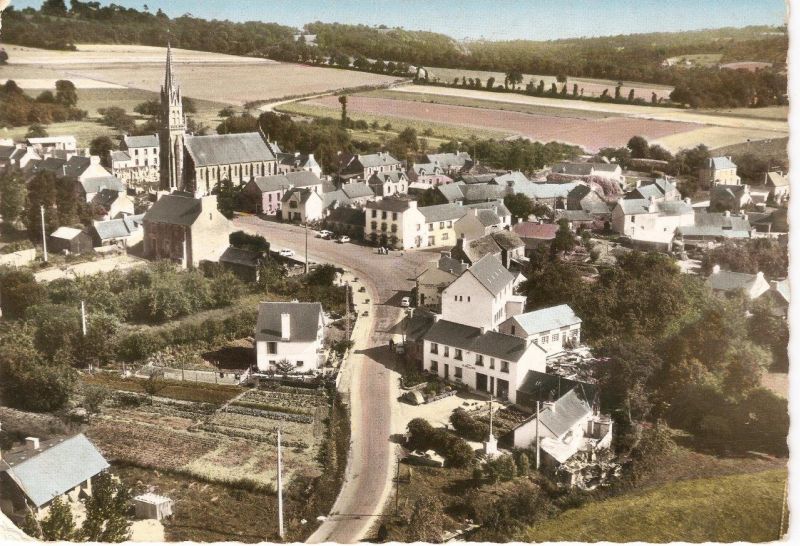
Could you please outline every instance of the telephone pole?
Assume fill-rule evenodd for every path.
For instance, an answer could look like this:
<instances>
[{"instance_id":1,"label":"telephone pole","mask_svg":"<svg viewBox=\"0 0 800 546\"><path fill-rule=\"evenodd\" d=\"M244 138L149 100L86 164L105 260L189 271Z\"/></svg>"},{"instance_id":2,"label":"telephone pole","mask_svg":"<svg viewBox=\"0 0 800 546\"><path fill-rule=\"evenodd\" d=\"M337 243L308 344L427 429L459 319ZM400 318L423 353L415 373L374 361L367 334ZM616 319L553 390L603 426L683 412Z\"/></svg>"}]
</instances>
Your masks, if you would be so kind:
<instances>
[{"instance_id":1,"label":"telephone pole","mask_svg":"<svg viewBox=\"0 0 800 546\"><path fill-rule=\"evenodd\" d=\"M535 430L536 440L536 468L538 472L540 465L540 438L539 433L540 411L540 403L541 402L537 401L536 410L536 426Z\"/></svg>"},{"instance_id":2,"label":"telephone pole","mask_svg":"<svg viewBox=\"0 0 800 546\"><path fill-rule=\"evenodd\" d=\"M281 433L280 428L278 428L277 435L277 484L278 506L278 531L280 539L284 539L283 505L282 484L282 472L281 449Z\"/></svg>"},{"instance_id":3,"label":"telephone pole","mask_svg":"<svg viewBox=\"0 0 800 546\"><path fill-rule=\"evenodd\" d=\"M396 484L395 507L395 517L397 517L399 513L399 500L400 478L400 459L398 456L396 463Z\"/></svg>"},{"instance_id":4,"label":"telephone pole","mask_svg":"<svg viewBox=\"0 0 800 546\"><path fill-rule=\"evenodd\" d=\"M85 301L81 299L81 316L82 334L84 342L87 335L87 327L85 305ZM90 373L92 372L92 368L91 359L87 359L87 363Z\"/></svg>"},{"instance_id":5,"label":"telephone pole","mask_svg":"<svg viewBox=\"0 0 800 546\"><path fill-rule=\"evenodd\" d=\"M40 205L41 218L41 222L43 242L43 258L44 262L48 262L47 243L46 239L45 216L44 209L44 205Z\"/></svg>"},{"instance_id":6,"label":"telephone pole","mask_svg":"<svg viewBox=\"0 0 800 546\"><path fill-rule=\"evenodd\" d=\"M350 290L351 288L349 282L345 282L346 294L346 307L345 311L346 325L346 335L345 340L349 341L351 332L350 317Z\"/></svg>"},{"instance_id":7,"label":"telephone pole","mask_svg":"<svg viewBox=\"0 0 800 546\"><path fill-rule=\"evenodd\" d=\"M308 225L306 220L305 227L305 274L308 274L309 263L308 262Z\"/></svg>"}]
</instances>

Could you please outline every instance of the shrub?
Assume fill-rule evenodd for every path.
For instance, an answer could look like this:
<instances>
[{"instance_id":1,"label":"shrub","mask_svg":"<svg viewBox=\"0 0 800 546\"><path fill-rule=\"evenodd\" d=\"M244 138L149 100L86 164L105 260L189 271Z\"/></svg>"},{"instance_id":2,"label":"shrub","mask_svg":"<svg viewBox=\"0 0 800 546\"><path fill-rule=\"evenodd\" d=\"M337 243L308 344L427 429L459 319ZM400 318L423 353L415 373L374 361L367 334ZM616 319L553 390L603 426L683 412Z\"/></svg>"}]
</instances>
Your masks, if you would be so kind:
<instances>
[{"instance_id":1,"label":"shrub","mask_svg":"<svg viewBox=\"0 0 800 546\"><path fill-rule=\"evenodd\" d=\"M450 421L456 431L468 440L477 441L484 441L488 438L489 428L485 423L478 421L462 408L456 408L452 413L450 417Z\"/></svg>"},{"instance_id":2,"label":"shrub","mask_svg":"<svg viewBox=\"0 0 800 546\"><path fill-rule=\"evenodd\" d=\"M510 481L516 477L517 471L516 465L513 458L509 455L504 454L497 457L486 462L484 466L484 470L487 480L491 483Z\"/></svg>"}]
</instances>

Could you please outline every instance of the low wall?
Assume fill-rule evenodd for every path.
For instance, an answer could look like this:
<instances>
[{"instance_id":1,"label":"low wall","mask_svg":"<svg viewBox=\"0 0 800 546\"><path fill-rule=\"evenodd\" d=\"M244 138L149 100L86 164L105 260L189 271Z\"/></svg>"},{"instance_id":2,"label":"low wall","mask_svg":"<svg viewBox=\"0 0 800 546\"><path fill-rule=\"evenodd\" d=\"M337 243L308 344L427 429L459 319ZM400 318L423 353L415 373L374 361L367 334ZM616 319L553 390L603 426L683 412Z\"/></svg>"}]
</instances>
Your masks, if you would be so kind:
<instances>
[{"instance_id":1,"label":"low wall","mask_svg":"<svg viewBox=\"0 0 800 546\"><path fill-rule=\"evenodd\" d=\"M0 255L0 266L24 267L34 261L36 257L36 249L31 248L14 252L12 253Z\"/></svg>"}]
</instances>

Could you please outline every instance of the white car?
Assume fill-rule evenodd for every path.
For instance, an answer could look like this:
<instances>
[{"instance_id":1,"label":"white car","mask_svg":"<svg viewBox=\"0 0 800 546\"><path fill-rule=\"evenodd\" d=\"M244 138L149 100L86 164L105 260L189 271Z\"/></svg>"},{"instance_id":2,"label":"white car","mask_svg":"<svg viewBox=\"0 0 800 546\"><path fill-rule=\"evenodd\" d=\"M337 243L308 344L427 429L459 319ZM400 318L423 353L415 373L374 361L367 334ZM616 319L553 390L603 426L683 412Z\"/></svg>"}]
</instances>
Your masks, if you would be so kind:
<instances>
[{"instance_id":1,"label":"white car","mask_svg":"<svg viewBox=\"0 0 800 546\"><path fill-rule=\"evenodd\" d=\"M283 249L279 251L279 255L283 257L290 257L294 255L294 251L293 251L289 249Z\"/></svg>"},{"instance_id":2,"label":"white car","mask_svg":"<svg viewBox=\"0 0 800 546\"><path fill-rule=\"evenodd\" d=\"M403 297L400 303L401 307L409 307L410 305L410 298L408 297Z\"/></svg>"},{"instance_id":3,"label":"white car","mask_svg":"<svg viewBox=\"0 0 800 546\"><path fill-rule=\"evenodd\" d=\"M326 230L321 230L319 233L319 237L324 239L328 239L334 234L330 231Z\"/></svg>"},{"instance_id":4,"label":"white car","mask_svg":"<svg viewBox=\"0 0 800 546\"><path fill-rule=\"evenodd\" d=\"M350 242L350 240L349 236L344 235L340 237L339 236L338 243L346 243Z\"/></svg>"}]
</instances>

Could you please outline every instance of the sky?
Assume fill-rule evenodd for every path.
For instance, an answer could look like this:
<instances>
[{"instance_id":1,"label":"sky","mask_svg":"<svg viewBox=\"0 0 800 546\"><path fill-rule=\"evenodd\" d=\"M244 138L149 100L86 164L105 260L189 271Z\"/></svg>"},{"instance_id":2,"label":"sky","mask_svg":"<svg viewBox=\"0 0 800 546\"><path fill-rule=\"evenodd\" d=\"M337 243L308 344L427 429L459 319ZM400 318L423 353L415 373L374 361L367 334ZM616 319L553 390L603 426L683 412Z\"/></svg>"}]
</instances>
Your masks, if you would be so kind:
<instances>
[{"instance_id":1,"label":"sky","mask_svg":"<svg viewBox=\"0 0 800 546\"><path fill-rule=\"evenodd\" d=\"M594 36L754 25L779 25L785 23L786 7L782 0L449 0L150 0L113 0L117 4L140 9L146 3L152 12L160 8L171 17L188 13L206 19L226 19L236 21L259 20L301 28L305 23L315 21L375 25L383 24L392 27L439 32L457 39L520 39L543 40L587 36ZM16 9L41 6L41 0L11 0ZM109 1L101 0L101 4L108 5Z\"/></svg>"}]
</instances>

